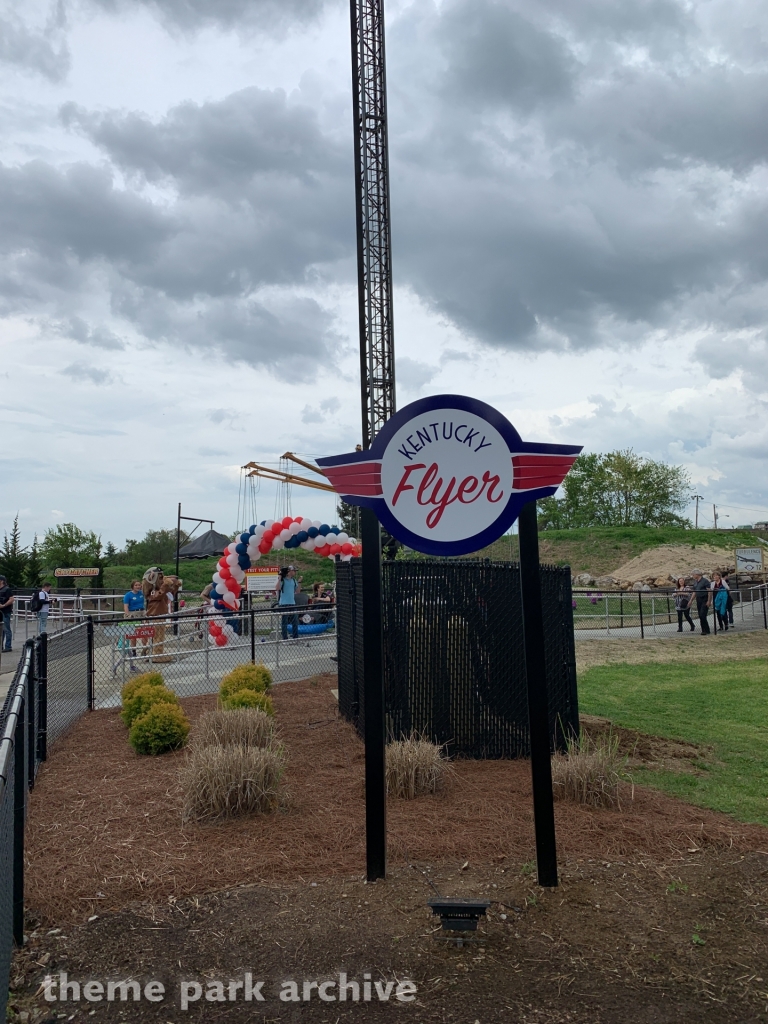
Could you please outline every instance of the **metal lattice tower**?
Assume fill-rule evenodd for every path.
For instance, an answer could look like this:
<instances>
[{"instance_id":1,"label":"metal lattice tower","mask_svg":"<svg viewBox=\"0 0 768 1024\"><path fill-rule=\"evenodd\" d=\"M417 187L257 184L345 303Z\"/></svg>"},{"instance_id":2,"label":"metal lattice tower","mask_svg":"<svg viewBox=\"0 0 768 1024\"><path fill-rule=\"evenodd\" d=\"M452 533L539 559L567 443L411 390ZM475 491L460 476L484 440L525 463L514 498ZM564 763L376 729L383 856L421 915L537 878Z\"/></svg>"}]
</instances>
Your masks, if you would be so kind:
<instances>
[{"instance_id":1,"label":"metal lattice tower","mask_svg":"<svg viewBox=\"0 0 768 1024\"><path fill-rule=\"evenodd\" d=\"M378 432L395 411L395 392L388 149L383 0L350 0L352 36L355 162L361 377L363 421L363 448L367 449Z\"/></svg>"}]
</instances>

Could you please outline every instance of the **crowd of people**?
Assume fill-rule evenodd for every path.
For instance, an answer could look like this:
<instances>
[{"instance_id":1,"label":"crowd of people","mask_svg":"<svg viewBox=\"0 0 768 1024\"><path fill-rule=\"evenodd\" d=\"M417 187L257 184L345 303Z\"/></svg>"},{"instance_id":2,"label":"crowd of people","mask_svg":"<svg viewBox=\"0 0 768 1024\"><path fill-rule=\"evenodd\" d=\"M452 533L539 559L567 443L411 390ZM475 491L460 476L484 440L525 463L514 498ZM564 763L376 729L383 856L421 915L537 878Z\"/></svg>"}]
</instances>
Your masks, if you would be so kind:
<instances>
[{"instance_id":1,"label":"crowd of people","mask_svg":"<svg viewBox=\"0 0 768 1024\"><path fill-rule=\"evenodd\" d=\"M709 620L710 608L714 610L718 627L724 632L734 628L733 602L727 577L718 572L714 572L711 582L699 568L692 572L693 584L689 584L683 576L678 578L675 593L675 604L678 620L678 632L684 632L683 620L689 624L691 632L695 631L695 624L691 615L691 609L695 607L702 635L709 635L711 631Z\"/></svg>"}]
</instances>

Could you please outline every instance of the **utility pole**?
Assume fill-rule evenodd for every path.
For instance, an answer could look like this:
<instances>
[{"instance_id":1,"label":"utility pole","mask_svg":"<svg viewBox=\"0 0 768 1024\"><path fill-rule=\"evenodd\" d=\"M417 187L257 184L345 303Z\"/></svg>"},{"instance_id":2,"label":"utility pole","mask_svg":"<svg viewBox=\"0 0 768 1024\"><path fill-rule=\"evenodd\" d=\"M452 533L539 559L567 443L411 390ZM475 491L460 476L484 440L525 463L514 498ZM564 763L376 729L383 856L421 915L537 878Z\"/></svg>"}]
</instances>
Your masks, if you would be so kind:
<instances>
[{"instance_id":1,"label":"utility pole","mask_svg":"<svg viewBox=\"0 0 768 1024\"><path fill-rule=\"evenodd\" d=\"M698 494L694 494L696 495L690 496L695 499L696 503L695 514L695 528L698 529L698 520L699 502L700 498L702 501L704 497Z\"/></svg>"},{"instance_id":2,"label":"utility pole","mask_svg":"<svg viewBox=\"0 0 768 1024\"><path fill-rule=\"evenodd\" d=\"M362 447L366 450L395 410L395 395L388 146L383 0L350 0L356 206L362 427ZM383 608L380 523L372 509L362 508L359 535L362 540L363 655L364 667L366 842L367 877L371 882L386 875L386 803Z\"/></svg>"},{"instance_id":3,"label":"utility pole","mask_svg":"<svg viewBox=\"0 0 768 1024\"><path fill-rule=\"evenodd\" d=\"M714 529L717 530L717 515L716 506L713 502L713 511Z\"/></svg>"}]
</instances>

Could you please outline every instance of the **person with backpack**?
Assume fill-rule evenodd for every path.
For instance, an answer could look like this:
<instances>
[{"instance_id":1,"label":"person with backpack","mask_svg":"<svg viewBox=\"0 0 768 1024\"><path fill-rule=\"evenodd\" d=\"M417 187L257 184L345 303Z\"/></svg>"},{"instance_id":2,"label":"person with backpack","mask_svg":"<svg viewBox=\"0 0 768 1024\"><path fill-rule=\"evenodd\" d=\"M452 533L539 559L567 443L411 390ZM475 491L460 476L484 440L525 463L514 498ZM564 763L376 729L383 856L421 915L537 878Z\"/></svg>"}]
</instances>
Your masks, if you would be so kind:
<instances>
[{"instance_id":1,"label":"person with backpack","mask_svg":"<svg viewBox=\"0 0 768 1024\"><path fill-rule=\"evenodd\" d=\"M38 631L40 634L47 633L47 623L51 605L51 584L46 582L42 586L41 590L36 590L31 599L29 605L30 610L38 615Z\"/></svg>"}]
</instances>

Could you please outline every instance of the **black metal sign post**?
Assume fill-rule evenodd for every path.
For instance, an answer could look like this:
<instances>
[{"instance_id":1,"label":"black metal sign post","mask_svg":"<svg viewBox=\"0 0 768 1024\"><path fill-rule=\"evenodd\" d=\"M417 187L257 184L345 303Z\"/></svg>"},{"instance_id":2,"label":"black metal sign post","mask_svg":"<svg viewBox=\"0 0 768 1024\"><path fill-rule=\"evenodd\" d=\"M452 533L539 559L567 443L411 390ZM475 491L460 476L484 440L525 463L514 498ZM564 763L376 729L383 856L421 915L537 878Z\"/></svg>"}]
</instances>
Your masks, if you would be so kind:
<instances>
[{"instance_id":1,"label":"black metal sign post","mask_svg":"<svg viewBox=\"0 0 768 1024\"><path fill-rule=\"evenodd\" d=\"M373 881L386 876L386 755L385 710L383 675L383 630L381 564L381 534L379 521L372 510L363 507L361 511L362 543L363 661L364 665L363 699L364 705L366 836L366 860L368 881Z\"/></svg>"},{"instance_id":2,"label":"black metal sign post","mask_svg":"<svg viewBox=\"0 0 768 1024\"><path fill-rule=\"evenodd\" d=\"M556 844L552 781L544 633L539 564L538 530L535 500L523 505L519 518L520 580L524 633L533 795L538 881L541 886L554 887L558 886Z\"/></svg>"}]
</instances>

